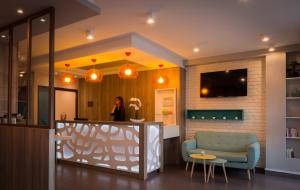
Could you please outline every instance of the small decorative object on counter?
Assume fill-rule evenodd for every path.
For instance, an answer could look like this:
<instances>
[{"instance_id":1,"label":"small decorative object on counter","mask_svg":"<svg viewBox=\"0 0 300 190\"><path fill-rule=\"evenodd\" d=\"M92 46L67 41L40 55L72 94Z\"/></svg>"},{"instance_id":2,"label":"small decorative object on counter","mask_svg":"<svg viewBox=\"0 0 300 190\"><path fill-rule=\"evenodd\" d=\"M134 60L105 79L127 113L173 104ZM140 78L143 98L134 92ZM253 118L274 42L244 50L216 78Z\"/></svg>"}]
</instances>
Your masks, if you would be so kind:
<instances>
[{"instance_id":1,"label":"small decorative object on counter","mask_svg":"<svg viewBox=\"0 0 300 190\"><path fill-rule=\"evenodd\" d=\"M67 119L67 114L64 112L62 112L61 115L61 119L62 121L66 121Z\"/></svg>"},{"instance_id":2,"label":"small decorative object on counter","mask_svg":"<svg viewBox=\"0 0 300 190\"><path fill-rule=\"evenodd\" d=\"M294 154L294 149L292 148L287 148L287 158L294 158L295 157Z\"/></svg>"},{"instance_id":3,"label":"small decorative object on counter","mask_svg":"<svg viewBox=\"0 0 300 190\"><path fill-rule=\"evenodd\" d=\"M287 128L287 137L298 137L298 132L296 128Z\"/></svg>"},{"instance_id":4,"label":"small decorative object on counter","mask_svg":"<svg viewBox=\"0 0 300 190\"><path fill-rule=\"evenodd\" d=\"M11 124L16 124L17 122L17 118L16 117L12 117L11 120Z\"/></svg>"},{"instance_id":5,"label":"small decorative object on counter","mask_svg":"<svg viewBox=\"0 0 300 190\"><path fill-rule=\"evenodd\" d=\"M8 122L7 123L8 119L7 121L7 115L4 115L1 119L1 123L3 124L7 124Z\"/></svg>"},{"instance_id":6,"label":"small decorative object on counter","mask_svg":"<svg viewBox=\"0 0 300 190\"><path fill-rule=\"evenodd\" d=\"M131 102L129 106L129 107L133 107L134 109L135 115L134 113L134 118L130 118L130 121L138 123L142 122L146 119L142 118L139 119L139 117L138 112L142 105L142 104L139 98L134 98L134 97L130 99L130 103Z\"/></svg>"}]
</instances>

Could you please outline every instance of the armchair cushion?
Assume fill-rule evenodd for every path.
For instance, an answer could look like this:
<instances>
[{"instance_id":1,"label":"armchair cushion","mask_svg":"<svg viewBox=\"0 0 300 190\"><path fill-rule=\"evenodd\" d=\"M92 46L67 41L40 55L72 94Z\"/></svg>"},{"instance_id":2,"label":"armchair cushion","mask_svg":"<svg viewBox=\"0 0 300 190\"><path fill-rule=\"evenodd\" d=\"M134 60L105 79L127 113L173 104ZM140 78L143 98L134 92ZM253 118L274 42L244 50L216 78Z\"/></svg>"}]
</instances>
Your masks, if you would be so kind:
<instances>
[{"instance_id":1,"label":"armchair cushion","mask_svg":"<svg viewBox=\"0 0 300 190\"><path fill-rule=\"evenodd\" d=\"M196 140L194 139L190 139L192 140L187 140L182 143L182 156L184 161L191 161L191 157L190 159L189 154L190 156L189 151L195 149L196 149Z\"/></svg>"},{"instance_id":2,"label":"armchair cushion","mask_svg":"<svg viewBox=\"0 0 300 190\"><path fill-rule=\"evenodd\" d=\"M260 146L258 142L254 142L256 143L249 144L247 148L248 160L249 169L250 168L254 168L259 160L260 154Z\"/></svg>"}]
</instances>

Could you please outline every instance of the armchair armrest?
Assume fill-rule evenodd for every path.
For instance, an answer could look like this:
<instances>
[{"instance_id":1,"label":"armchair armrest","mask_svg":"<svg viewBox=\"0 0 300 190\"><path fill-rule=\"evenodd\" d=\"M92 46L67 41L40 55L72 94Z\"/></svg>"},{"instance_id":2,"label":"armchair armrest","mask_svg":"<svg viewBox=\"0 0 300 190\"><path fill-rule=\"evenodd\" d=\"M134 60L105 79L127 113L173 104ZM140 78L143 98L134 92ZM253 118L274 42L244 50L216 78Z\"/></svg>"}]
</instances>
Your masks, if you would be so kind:
<instances>
[{"instance_id":1,"label":"armchair armrest","mask_svg":"<svg viewBox=\"0 0 300 190\"><path fill-rule=\"evenodd\" d=\"M188 154L189 150L197 149L196 148L196 140L194 139L190 139L192 140L187 140L182 143L182 156L184 161L188 161L190 160L189 153Z\"/></svg>"},{"instance_id":2,"label":"armchair armrest","mask_svg":"<svg viewBox=\"0 0 300 190\"><path fill-rule=\"evenodd\" d=\"M253 169L257 164L258 161L260 157L260 144L257 142L250 144L247 146L248 160L248 167L249 169Z\"/></svg>"}]
</instances>

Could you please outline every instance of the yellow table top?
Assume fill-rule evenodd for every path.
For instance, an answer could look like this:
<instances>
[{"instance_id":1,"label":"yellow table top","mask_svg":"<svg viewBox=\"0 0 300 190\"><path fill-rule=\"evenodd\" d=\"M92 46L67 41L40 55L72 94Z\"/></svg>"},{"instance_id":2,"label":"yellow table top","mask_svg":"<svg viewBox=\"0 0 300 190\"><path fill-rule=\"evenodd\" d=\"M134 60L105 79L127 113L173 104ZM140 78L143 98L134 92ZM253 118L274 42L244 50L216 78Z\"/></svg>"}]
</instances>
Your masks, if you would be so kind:
<instances>
[{"instance_id":1,"label":"yellow table top","mask_svg":"<svg viewBox=\"0 0 300 190\"><path fill-rule=\"evenodd\" d=\"M190 157L194 159L208 160L212 160L216 158L216 156L209 154L191 154Z\"/></svg>"}]
</instances>

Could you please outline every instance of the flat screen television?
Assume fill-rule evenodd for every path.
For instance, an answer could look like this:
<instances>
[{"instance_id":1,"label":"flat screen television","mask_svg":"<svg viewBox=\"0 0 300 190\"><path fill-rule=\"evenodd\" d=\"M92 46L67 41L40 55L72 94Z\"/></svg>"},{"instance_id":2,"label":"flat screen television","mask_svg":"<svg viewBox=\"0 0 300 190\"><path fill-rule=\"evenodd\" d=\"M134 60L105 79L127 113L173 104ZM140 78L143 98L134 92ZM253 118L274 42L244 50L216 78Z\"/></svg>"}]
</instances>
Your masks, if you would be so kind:
<instances>
[{"instance_id":1,"label":"flat screen television","mask_svg":"<svg viewBox=\"0 0 300 190\"><path fill-rule=\"evenodd\" d=\"M247 69L239 69L237 70L232 70L214 72L202 73L201 72L200 97L230 97L243 96L247 96Z\"/></svg>"}]
</instances>

